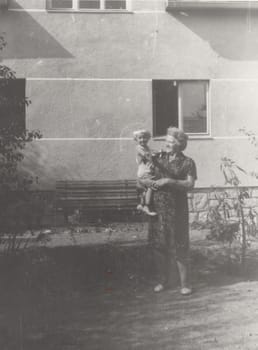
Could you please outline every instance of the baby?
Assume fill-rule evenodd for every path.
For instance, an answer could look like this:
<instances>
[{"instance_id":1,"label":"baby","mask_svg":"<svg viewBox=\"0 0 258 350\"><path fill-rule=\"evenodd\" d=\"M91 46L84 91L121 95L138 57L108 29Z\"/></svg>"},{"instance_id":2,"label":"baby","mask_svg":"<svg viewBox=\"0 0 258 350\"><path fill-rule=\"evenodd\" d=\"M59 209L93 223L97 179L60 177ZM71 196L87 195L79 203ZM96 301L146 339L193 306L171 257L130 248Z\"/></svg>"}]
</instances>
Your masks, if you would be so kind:
<instances>
[{"instance_id":1,"label":"baby","mask_svg":"<svg viewBox=\"0 0 258 350\"><path fill-rule=\"evenodd\" d=\"M156 152L150 149L148 145L149 139L150 141L151 136L150 132L146 130L138 130L133 133L134 139L137 143L136 150L137 154L136 157L136 161L138 165L137 178L138 176L138 183L144 190L141 197L141 204L137 205L137 209L142 211L149 215L154 216L158 214L150 209L152 204L153 194L153 190L152 186L155 179L155 168L153 162L153 158L156 154Z\"/></svg>"}]
</instances>

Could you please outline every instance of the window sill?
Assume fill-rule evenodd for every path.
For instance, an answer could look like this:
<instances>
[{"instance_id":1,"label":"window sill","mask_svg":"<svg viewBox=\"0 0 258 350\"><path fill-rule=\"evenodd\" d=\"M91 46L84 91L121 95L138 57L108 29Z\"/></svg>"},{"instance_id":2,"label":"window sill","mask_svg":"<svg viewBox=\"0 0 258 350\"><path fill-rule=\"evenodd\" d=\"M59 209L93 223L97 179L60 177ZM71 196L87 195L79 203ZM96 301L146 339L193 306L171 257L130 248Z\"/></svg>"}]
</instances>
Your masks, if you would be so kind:
<instances>
[{"instance_id":1,"label":"window sill","mask_svg":"<svg viewBox=\"0 0 258 350\"><path fill-rule=\"evenodd\" d=\"M188 135L188 140L213 140L214 138L212 136L208 135ZM158 137L153 137L153 140L156 141L165 141L166 137L167 136L160 136Z\"/></svg>"},{"instance_id":2,"label":"window sill","mask_svg":"<svg viewBox=\"0 0 258 350\"><path fill-rule=\"evenodd\" d=\"M209 135L202 135L204 136L198 135L188 135L190 141L191 140L214 140L212 139L214 138Z\"/></svg>"},{"instance_id":3,"label":"window sill","mask_svg":"<svg viewBox=\"0 0 258 350\"><path fill-rule=\"evenodd\" d=\"M78 13L85 13L90 14L88 13L95 14L116 14L133 14L133 12L132 11L124 10L108 10L88 9L82 10L64 9L47 9L47 12L52 13L73 13L71 14Z\"/></svg>"},{"instance_id":4,"label":"window sill","mask_svg":"<svg viewBox=\"0 0 258 350\"><path fill-rule=\"evenodd\" d=\"M168 5L166 9L169 13L169 11L173 11L185 9L219 9L235 9L258 8L258 1L244 1L239 0L231 1L212 1L208 0L200 1L186 1L168 0Z\"/></svg>"}]
</instances>

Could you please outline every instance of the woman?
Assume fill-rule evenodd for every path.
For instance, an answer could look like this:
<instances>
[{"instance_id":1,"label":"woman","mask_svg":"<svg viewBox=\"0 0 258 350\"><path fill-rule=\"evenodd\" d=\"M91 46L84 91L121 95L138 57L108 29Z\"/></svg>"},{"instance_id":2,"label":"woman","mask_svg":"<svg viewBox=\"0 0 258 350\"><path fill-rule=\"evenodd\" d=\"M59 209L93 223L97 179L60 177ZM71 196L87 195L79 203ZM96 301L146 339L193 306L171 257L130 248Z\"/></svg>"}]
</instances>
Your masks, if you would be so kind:
<instances>
[{"instance_id":1,"label":"woman","mask_svg":"<svg viewBox=\"0 0 258 350\"><path fill-rule=\"evenodd\" d=\"M153 245L155 260L162 276L162 280L154 289L155 292L159 292L169 285L170 279L172 259L176 261L180 279L182 295L190 295L192 291L188 281L189 239L189 226L187 192L194 187L197 176L195 162L181 152L187 147L187 136L182 130L172 127L167 129L166 144L166 154L160 159L156 161L157 173L161 179L154 181L153 187L156 191L154 197L154 202L155 208L158 214L158 220L150 222L150 240Z\"/></svg>"}]
</instances>

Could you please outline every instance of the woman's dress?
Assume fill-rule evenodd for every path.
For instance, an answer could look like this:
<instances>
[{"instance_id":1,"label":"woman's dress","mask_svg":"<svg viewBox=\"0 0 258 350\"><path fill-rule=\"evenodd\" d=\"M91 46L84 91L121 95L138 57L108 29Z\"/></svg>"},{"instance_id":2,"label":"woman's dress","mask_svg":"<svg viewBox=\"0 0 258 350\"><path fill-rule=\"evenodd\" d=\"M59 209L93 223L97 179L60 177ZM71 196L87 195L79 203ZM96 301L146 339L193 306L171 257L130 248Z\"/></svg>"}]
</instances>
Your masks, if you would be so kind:
<instances>
[{"instance_id":1,"label":"woman's dress","mask_svg":"<svg viewBox=\"0 0 258 350\"><path fill-rule=\"evenodd\" d=\"M188 258L189 246L189 214L187 196L187 191L182 189L172 189L168 187L154 192L154 199L153 197L155 211L157 212L157 219L150 219L149 236L149 240L155 250L168 257L173 257L177 260L184 260ZM158 160L157 174L156 175L161 178L171 178L179 180L185 180L190 175L195 179L197 178L195 162L181 152L171 159L168 154Z\"/></svg>"}]
</instances>

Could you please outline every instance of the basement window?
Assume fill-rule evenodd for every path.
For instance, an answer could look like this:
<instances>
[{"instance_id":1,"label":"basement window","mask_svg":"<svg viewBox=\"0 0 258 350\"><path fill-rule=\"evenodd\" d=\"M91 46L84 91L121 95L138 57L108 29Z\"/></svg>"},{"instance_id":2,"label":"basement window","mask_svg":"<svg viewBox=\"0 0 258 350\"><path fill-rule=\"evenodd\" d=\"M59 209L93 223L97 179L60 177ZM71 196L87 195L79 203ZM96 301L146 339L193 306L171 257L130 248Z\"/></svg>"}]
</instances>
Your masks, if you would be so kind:
<instances>
[{"instance_id":1,"label":"basement window","mask_svg":"<svg viewBox=\"0 0 258 350\"><path fill-rule=\"evenodd\" d=\"M185 81L177 80L153 80L152 86L153 94L153 136L158 137L165 136L167 128L171 126L175 126L184 130L187 134L195 136L209 136L208 103L208 91L209 86L208 81L196 80Z\"/></svg>"},{"instance_id":2,"label":"basement window","mask_svg":"<svg viewBox=\"0 0 258 350\"><path fill-rule=\"evenodd\" d=\"M104 11L125 11L129 9L129 0L47 0L47 9L55 11L81 11L79 12L88 11L93 11L91 10L99 11L97 10Z\"/></svg>"}]
</instances>

